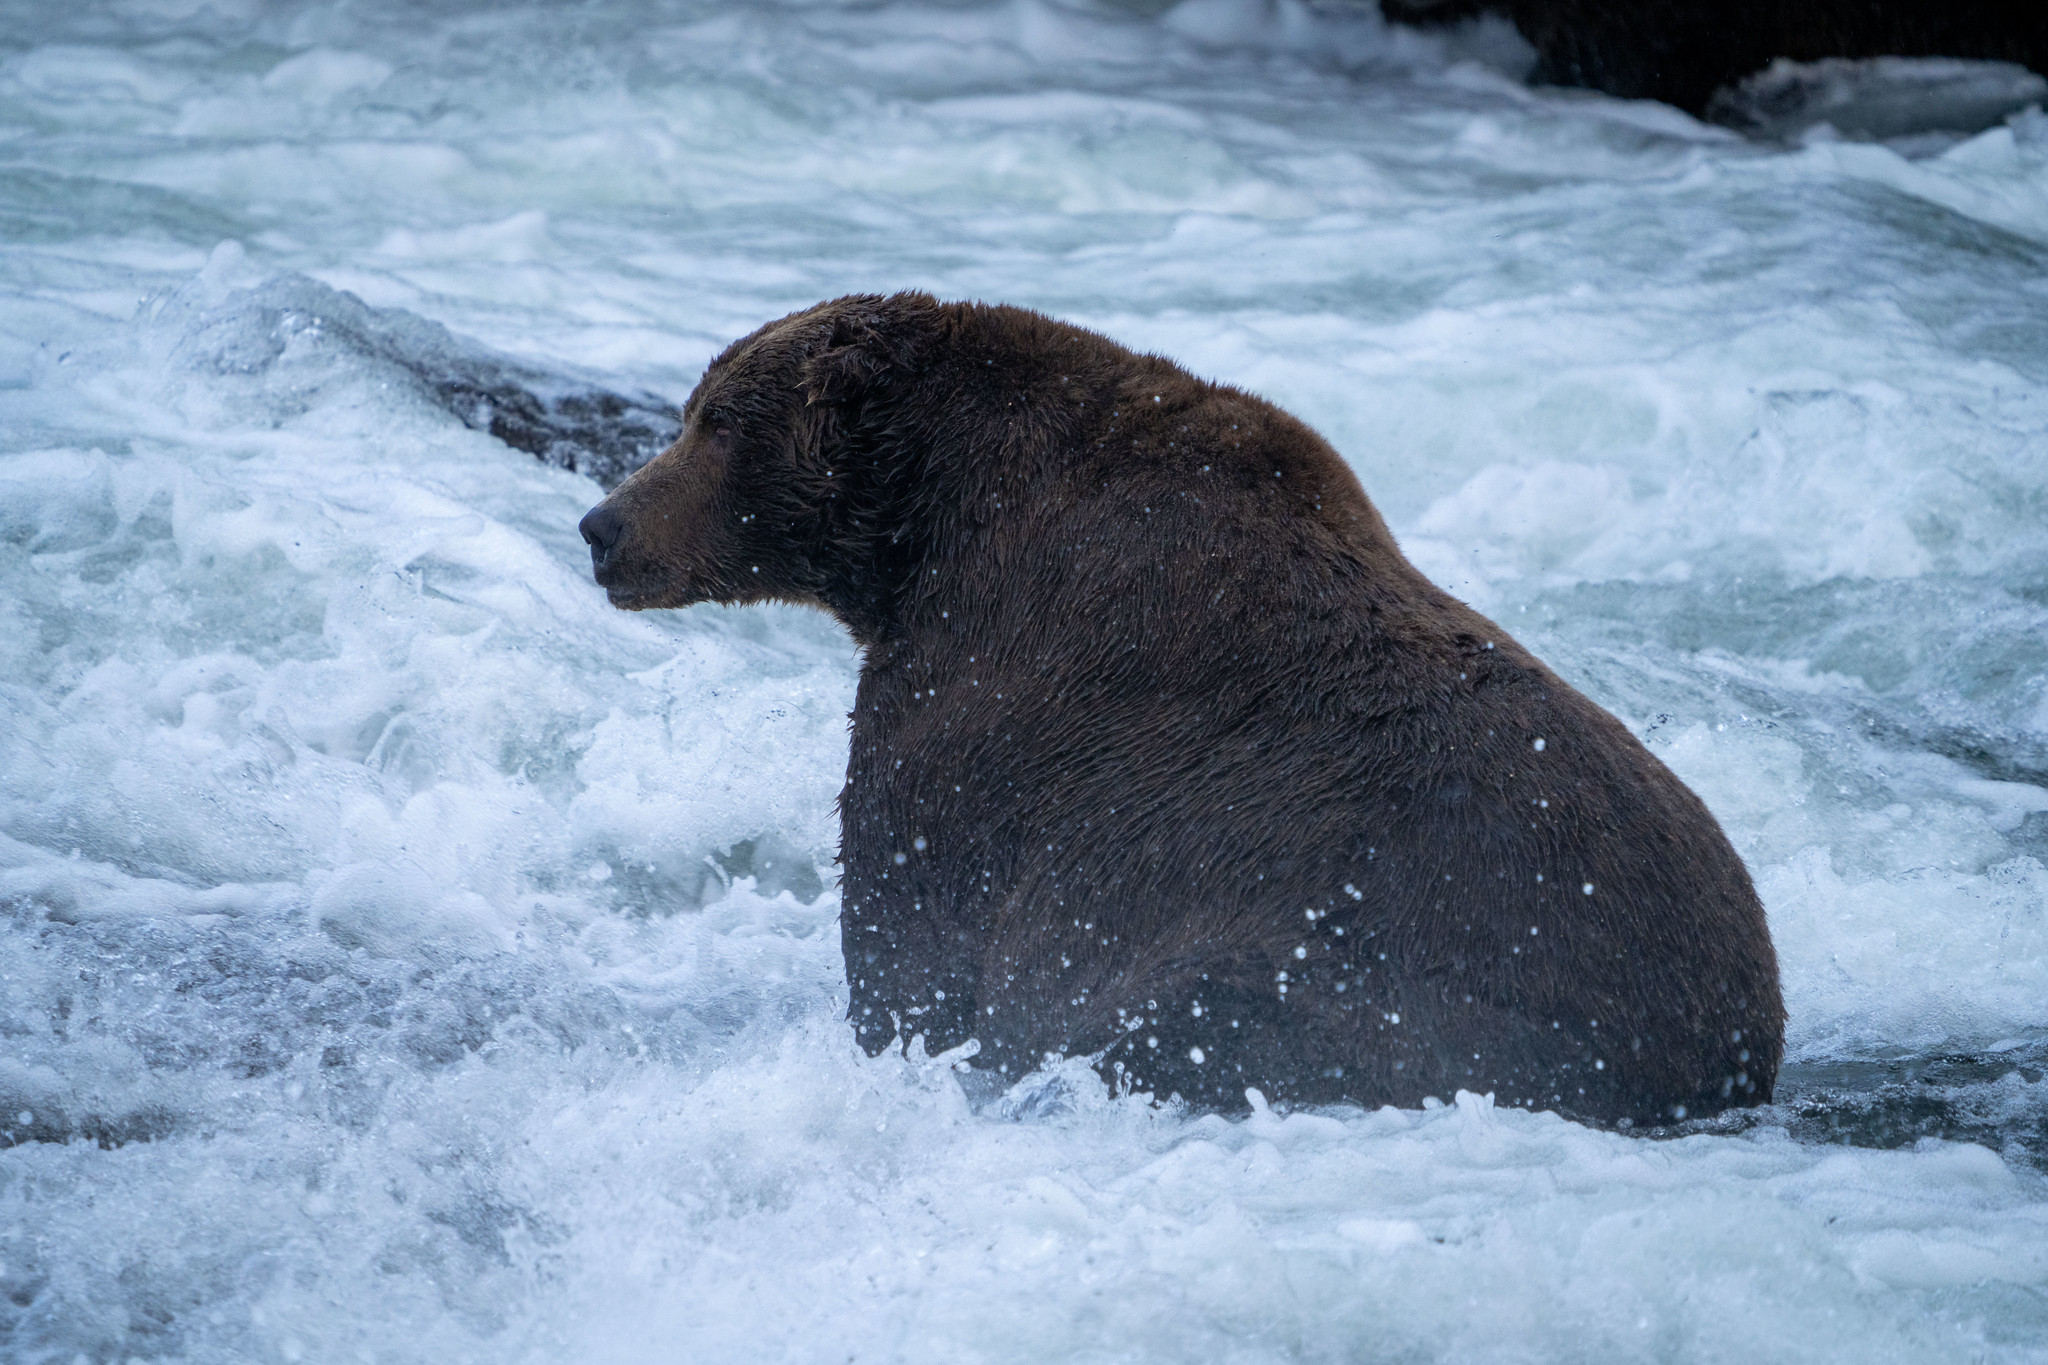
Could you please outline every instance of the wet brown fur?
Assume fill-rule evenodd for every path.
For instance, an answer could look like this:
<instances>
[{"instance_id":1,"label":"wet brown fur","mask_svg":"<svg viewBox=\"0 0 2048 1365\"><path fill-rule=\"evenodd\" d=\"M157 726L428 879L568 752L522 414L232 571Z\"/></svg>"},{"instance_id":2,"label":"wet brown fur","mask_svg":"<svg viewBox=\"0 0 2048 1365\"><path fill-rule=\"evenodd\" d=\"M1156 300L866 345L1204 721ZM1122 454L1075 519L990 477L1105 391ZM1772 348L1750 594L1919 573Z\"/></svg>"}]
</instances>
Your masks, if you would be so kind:
<instances>
[{"instance_id":1,"label":"wet brown fur","mask_svg":"<svg viewBox=\"0 0 2048 1365\"><path fill-rule=\"evenodd\" d=\"M1270 404L1038 313L908 295L842 298L768 325L719 356L689 402L684 436L590 514L598 577L621 607L787 600L831 611L864 649L842 813L843 937L854 1028L870 1052L920 1032L933 1052L978 1038L977 1063L1019 1077L1051 1054L1088 1055L1138 1089L1239 1109L1249 1085L1276 1101L1411 1105L1466 1089L1599 1121L1658 1122L1768 1099L1780 1060L1784 1019L1774 952L1750 878L1705 806L1613 718L1408 563L1348 467L1313 430Z\"/></svg>"}]
</instances>

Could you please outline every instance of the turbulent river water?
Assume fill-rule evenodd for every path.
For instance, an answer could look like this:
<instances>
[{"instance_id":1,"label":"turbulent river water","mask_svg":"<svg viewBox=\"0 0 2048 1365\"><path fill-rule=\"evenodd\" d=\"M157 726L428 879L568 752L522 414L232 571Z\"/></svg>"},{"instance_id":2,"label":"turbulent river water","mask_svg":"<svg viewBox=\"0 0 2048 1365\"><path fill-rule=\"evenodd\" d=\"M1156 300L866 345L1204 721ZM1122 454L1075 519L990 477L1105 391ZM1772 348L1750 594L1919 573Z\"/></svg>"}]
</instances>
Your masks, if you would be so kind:
<instances>
[{"instance_id":1,"label":"turbulent river water","mask_svg":"<svg viewBox=\"0 0 2048 1365\"><path fill-rule=\"evenodd\" d=\"M0 1347L8 1361L2019 1361L2048 1357L2048 118L2025 110L1981 131L1750 141L1661 107L1521 85L1528 53L1505 27L1392 32L1369 10L1230 0L1119 8L1004 3L785 5L9 0L0 32ZM829 621L791 609L614 613L591 582L575 523L727 340L823 296L909 287L1039 307L1269 397L1316 424L1352 463L1412 557L1614 711L1708 801L1756 875L1782 959L1792 1023L1779 1104L1735 1121L1628 1137L1454 1095L1423 1109L1198 1116L1050 1073L1001 1095L967 1091L943 1058L860 1055L844 1022L833 854L856 652Z\"/></svg>"}]
</instances>

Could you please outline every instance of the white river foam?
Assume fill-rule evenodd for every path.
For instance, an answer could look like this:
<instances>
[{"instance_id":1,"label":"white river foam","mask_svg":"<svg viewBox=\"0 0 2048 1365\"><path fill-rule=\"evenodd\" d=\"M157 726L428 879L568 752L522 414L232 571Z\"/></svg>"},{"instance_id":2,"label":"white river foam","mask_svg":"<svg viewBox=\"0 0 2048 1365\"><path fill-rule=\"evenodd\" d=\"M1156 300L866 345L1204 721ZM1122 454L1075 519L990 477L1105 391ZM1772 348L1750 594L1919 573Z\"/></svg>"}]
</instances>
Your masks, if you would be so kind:
<instances>
[{"instance_id":1,"label":"white river foam","mask_svg":"<svg viewBox=\"0 0 2048 1365\"><path fill-rule=\"evenodd\" d=\"M496 6L176 0L12 4L0 44L0 1357L40 1361L2044 1360L2048 1344L2048 119L2030 110L1979 134L1755 144L1662 107L1520 86L1520 40L1492 23L1434 37L1386 30L1371 9L1238 0L1088 9L1050 3ZM1315 423L1353 463L1411 555L1618 714L1706 798L1757 876L1784 964L1792 1063L1776 1109L1655 1141L1462 1098L1426 1110L1194 1116L1053 1074L993 1097L923 1055L864 1059L844 1023L832 859L855 651L829 621L794 610L611 612L574 528L599 486L495 441L441 382L465 365L680 399L726 340L823 296L908 287L1037 306L1264 394ZM434 323L369 336L308 279Z\"/></svg>"}]
</instances>

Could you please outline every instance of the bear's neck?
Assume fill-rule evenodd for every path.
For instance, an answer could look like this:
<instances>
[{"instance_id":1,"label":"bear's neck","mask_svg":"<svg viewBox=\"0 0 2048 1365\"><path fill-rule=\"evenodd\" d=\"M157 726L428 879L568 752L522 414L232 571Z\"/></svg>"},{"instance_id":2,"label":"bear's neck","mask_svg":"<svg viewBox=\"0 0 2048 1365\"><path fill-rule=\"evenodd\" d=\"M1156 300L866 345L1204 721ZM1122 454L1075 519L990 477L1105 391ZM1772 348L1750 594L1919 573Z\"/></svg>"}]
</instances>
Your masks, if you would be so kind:
<instances>
[{"instance_id":1,"label":"bear's neck","mask_svg":"<svg viewBox=\"0 0 2048 1365\"><path fill-rule=\"evenodd\" d=\"M960 304L946 307L949 340L911 382L898 382L869 395L834 460L862 471L861 488L850 497L817 597L871 655L928 632L950 632L1033 607L1030 565L1047 531L1073 503L1073 470L1114 407L1117 385L1128 380L1128 352L1122 365L1104 365L1104 340L1018 309Z\"/></svg>"}]
</instances>

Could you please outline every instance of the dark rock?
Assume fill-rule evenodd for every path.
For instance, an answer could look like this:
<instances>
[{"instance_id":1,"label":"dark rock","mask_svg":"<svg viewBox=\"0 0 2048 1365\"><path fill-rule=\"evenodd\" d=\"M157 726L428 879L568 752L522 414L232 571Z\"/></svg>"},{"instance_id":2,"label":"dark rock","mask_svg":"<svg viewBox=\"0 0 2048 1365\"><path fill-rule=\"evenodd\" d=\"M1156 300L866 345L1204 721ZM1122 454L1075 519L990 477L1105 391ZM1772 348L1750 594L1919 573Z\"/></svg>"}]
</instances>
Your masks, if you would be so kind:
<instances>
[{"instance_id":1,"label":"dark rock","mask_svg":"<svg viewBox=\"0 0 2048 1365\"><path fill-rule=\"evenodd\" d=\"M2010 63L2048 74L2048 6L2012 3L1957 4L1947 0L1596 0L1380 0L1390 21L1437 26L1491 11L1510 19L1538 54L1534 83L1587 87L1622 97L1660 100L1701 116L1708 114L1718 92L1752 78L1781 59L1799 63L1882 57L1939 57Z\"/></svg>"}]
</instances>

